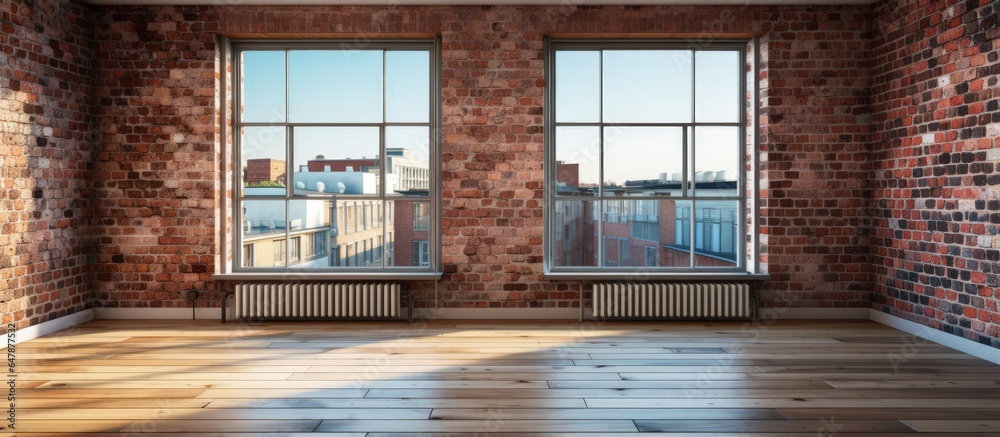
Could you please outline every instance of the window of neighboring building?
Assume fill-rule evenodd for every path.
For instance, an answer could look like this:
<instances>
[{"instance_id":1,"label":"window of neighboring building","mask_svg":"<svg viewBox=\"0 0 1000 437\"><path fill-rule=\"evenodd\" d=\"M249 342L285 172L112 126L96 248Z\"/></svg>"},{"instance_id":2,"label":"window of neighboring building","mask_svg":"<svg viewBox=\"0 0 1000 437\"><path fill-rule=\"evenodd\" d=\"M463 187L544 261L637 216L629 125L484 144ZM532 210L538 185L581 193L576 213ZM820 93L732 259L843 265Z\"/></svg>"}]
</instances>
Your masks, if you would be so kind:
<instances>
[{"instance_id":1,"label":"window of neighboring building","mask_svg":"<svg viewBox=\"0 0 1000 437\"><path fill-rule=\"evenodd\" d=\"M275 240L271 242L274 258L274 264L285 264L285 255L286 249L285 244L285 240Z\"/></svg>"},{"instance_id":2,"label":"window of neighboring building","mask_svg":"<svg viewBox=\"0 0 1000 437\"><path fill-rule=\"evenodd\" d=\"M425 266L429 264L429 241L422 241L418 240L413 242L413 253L412 257L414 266Z\"/></svg>"},{"instance_id":3,"label":"window of neighboring building","mask_svg":"<svg viewBox=\"0 0 1000 437\"><path fill-rule=\"evenodd\" d=\"M645 266L650 267L654 267L658 265L658 257L657 248L653 246L645 246Z\"/></svg>"},{"instance_id":4,"label":"window of neighboring building","mask_svg":"<svg viewBox=\"0 0 1000 437\"><path fill-rule=\"evenodd\" d=\"M745 43L648 41L557 41L549 43L546 119L547 212L546 231L547 245L546 270L555 273L609 271L625 273L643 271L683 272L701 269L744 270L743 220L745 208ZM647 247L644 258L630 257L631 247Z\"/></svg>"},{"instance_id":5,"label":"window of neighboring building","mask_svg":"<svg viewBox=\"0 0 1000 437\"><path fill-rule=\"evenodd\" d=\"M301 237L298 236L291 238L290 251L290 262L295 263L300 261L301 257Z\"/></svg>"},{"instance_id":6,"label":"window of neighboring building","mask_svg":"<svg viewBox=\"0 0 1000 437\"><path fill-rule=\"evenodd\" d=\"M242 260L243 258L243 265L246 267L252 267L254 264L254 244L244 244L243 247Z\"/></svg>"},{"instance_id":7,"label":"window of neighboring building","mask_svg":"<svg viewBox=\"0 0 1000 437\"><path fill-rule=\"evenodd\" d=\"M418 202L413 205L414 207L413 212L414 218L413 231L428 231L430 224L430 207L429 203L423 202Z\"/></svg>"},{"instance_id":8,"label":"window of neighboring building","mask_svg":"<svg viewBox=\"0 0 1000 437\"><path fill-rule=\"evenodd\" d=\"M436 169L439 155L435 132L440 117L437 43L432 41L372 41L360 47L333 41L325 42L234 42L234 123L236 207L239 230L234 237L234 247L242 247L233 263L237 271L281 271L289 268L336 272L348 266L389 273L398 268L434 272L439 233L420 236L426 243L425 263L394 265L392 258L382 256L397 235L412 239L413 229L395 229L412 226L422 231L437 230L438 212ZM421 205L419 222L393 220L397 203ZM245 261L262 244L272 245L266 249L274 253L273 262Z\"/></svg>"},{"instance_id":9,"label":"window of neighboring building","mask_svg":"<svg viewBox=\"0 0 1000 437\"><path fill-rule=\"evenodd\" d=\"M326 245L327 247L328 231L322 231L314 234L314 255L317 257L322 257L327 254Z\"/></svg>"}]
</instances>

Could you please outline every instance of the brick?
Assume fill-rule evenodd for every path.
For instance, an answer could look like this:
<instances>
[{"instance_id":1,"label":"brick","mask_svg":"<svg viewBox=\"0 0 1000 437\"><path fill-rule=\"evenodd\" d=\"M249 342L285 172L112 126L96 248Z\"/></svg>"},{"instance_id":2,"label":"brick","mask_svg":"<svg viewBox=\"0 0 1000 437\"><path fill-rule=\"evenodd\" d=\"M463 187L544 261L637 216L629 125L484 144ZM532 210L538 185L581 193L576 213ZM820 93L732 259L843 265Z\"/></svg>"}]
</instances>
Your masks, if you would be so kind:
<instances>
[{"instance_id":1,"label":"brick","mask_svg":"<svg viewBox=\"0 0 1000 437\"><path fill-rule=\"evenodd\" d=\"M983 293L983 284L992 280L988 272L1000 271L1000 264L990 257L997 243L996 230L981 223L989 223L994 210L988 202L996 199L995 185L990 182L1000 156L987 140L981 144L977 138L988 137L997 130L993 117L998 107L987 102L995 99L982 92L984 82L996 81L995 61L974 48L957 52L958 43L954 41L945 46L950 56L938 58L933 70L922 66L923 50L910 42L922 40L915 35L932 35L932 45L948 41L987 40L989 30L955 18L940 26L923 20L930 13L950 13L952 7L942 4L922 4L916 1L897 1L878 5L873 12L883 25L874 27L872 83L872 142L876 168L895 171L919 171L923 175L943 176L917 182L878 177L874 181L871 203L875 216L898 216L907 208L898 201L912 199L923 205L897 231L877 233L871 241L872 262L876 268L872 277L874 308L894 307L892 314L919 322L917 310L898 306L898 302L918 296L924 284L943 286L940 305L971 318L979 317L980 326L939 312L929 316L933 319L923 323L960 336L970 326L977 331L997 332L996 307L989 299L968 299L969 295L991 296L992 292ZM987 2L967 2L970 16L995 16L995 6ZM900 107L908 107L909 123L900 123ZM933 134L936 142L932 146L917 140ZM911 263L913 259L930 260L926 266ZM908 80L920 75L922 80Z\"/></svg>"}]
</instances>

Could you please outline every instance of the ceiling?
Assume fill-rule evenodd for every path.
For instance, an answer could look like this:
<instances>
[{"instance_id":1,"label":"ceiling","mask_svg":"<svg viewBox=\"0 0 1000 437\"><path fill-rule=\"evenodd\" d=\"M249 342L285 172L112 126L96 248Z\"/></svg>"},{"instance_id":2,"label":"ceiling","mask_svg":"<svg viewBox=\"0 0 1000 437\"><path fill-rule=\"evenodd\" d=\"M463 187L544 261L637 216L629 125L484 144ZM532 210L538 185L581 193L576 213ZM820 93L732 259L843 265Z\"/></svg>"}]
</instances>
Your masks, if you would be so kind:
<instances>
[{"instance_id":1,"label":"ceiling","mask_svg":"<svg viewBox=\"0 0 1000 437\"><path fill-rule=\"evenodd\" d=\"M558 5L562 6L619 5L729 5L733 6L746 5L829 5L872 4L877 0L498 0L489 1L481 0L415 0L411 1L389 0L223 0L84 0L89 3L105 5L228 5L232 6L245 5L362 5L383 6L436 5Z\"/></svg>"}]
</instances>

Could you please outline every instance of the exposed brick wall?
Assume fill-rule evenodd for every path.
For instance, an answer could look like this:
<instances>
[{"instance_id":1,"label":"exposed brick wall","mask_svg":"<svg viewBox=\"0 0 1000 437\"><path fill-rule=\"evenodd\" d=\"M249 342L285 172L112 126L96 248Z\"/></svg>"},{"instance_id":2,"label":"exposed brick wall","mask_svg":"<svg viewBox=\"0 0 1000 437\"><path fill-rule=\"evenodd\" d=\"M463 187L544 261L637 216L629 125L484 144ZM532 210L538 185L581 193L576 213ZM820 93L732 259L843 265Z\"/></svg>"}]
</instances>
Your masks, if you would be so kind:
<instances>
[{"instance_id":1,"label":"exposed brick wall","mask_svg":"<svg viewBox=\"0 0 1000 437\"><path fill-rule=\"evenodd\" d=\"M143 9L125 7L97 12L95 75L97 82L96 97L99 138L94 152L96 233L100 243L94 268L96 298L102 305L118 307L171 307L191 305L183 298L187 289L214 290L216 285L210 280L219 246L216 236L217 185L219 180L216 142L218 137L217 76L218 64L214 29L205 24L199 8L157 8ZM210 293L204 297L218 301L218 294ZM221 20L216 12L212 20Z\"/></svg>"},{"instance_id":2,"label":"exposed brick wall","mask_svg":"<svg viewBox=\"0 0 1000 437\"><path fill-rule=\"evenodd\" d=\"M773 280L761 289L765 301L786 301L780 305L818 307L868 307L870 286L866 210L872 173L870 158L870 104L869 100L870 38L866 10L830 8L803 12L784 7L780 12L766 13L758 31L762 33L760 95L761 221L761 261Z\"/></svg>"},{"instance_id":3,"label":"exposed brick wall","mask_svg":"<svg viewBox=\"0 0 1000 437\"><path fill-rule=\"evenodd\" d=\"M915 0L881 4L875 10L873 89L876 173L872 205L875 233L873 242L875 309L995 347L1000 347L1000 236L1000 110L996 104L1000 98L1000 45L1000 8L994 0L932 2Z\"/></svg>"},{"instance_id":4,"label":"exposed brick wall","mask_svg":"<svg viewBox=\"0 0 1000 437\"><path fill-rule=\"evenodd\" d=\"M446 274L439 286L438 303L447 307L482 307L573 306L582 285L542 279L543 36L552 33L688 32L711 38L723 33L762 33L767 41L764 113L768 118L762 143L768 214L765 228L772 247L761 256L775 280L765 287L770 304L783 300L804 306L867 306L867 246L856 230L863 227L863 205L871 169L867 166L868 31L864 7L550 7L97 7L99 20L97 77L101 137L95 157L97 201L101 244L96 266L100 299L113 306L187 306L180 292L188 288L215 289L208 276L214 271L217 164L215 160L215 34L347 34L363 45L368 35L421 33L441 35L443 47L443 261ZM423 306L432 298L432 284L415 284Z\"/></svg>"},{"instance_id":5,"label":"exposed brick wall","mask_svg":"<svg viewBox=\"0 0 1000 437\"><path fill-rule=\"evenodd\" d=\"M36 1L4 0L0 2L0 302L0 324L14 323L19 329L80 311L90 303L88 258L94 247L88 234L91 212L86 205L91 192L90 162L92 141L91 97L92 93L90 64L93 49L88 39L91 25L85 6L72 1Z\"/></svg>"}]
</instances>

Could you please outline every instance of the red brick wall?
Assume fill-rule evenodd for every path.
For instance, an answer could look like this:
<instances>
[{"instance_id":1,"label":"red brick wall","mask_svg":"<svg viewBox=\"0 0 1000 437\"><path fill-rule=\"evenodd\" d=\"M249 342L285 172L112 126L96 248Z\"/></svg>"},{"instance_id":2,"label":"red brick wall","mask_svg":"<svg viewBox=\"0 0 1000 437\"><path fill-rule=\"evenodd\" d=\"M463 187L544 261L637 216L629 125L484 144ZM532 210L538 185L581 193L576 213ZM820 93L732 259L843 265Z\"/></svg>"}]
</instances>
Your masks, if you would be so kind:
<instances>
[{"instance_id":1,"label":"red brick wall","mask_svg":"<svg viewBox=\"0 0 1000 437\"><path fill-rule=\"evenodd\" d=\"M373 159L349 159L321 160L316 159L307 161L307 170L310 172L325 172L328 165L331 171L340 172L346 171L347 167L352 167L352 171L357 172L365 171L370 167L377 167L377 162Z\"/></svg>"},{"instance_id":2,"label":"red brick wall","mask_svg":"<svg viewBox=\"0 0 1000 437\"><path fill-rule=\"evenodd\" d=\"M765 287L765 304L778 306L781 299L802 306L868 306L867 247L862 230L870 170L868 159L868 26L865 7L548 7L97 7L100 138L95 163L101 245L96 267L100 299L113 306L186 306L181 290L217 288L208 278L214 270L217 163L215 120L216 34L354 34L363 45L369 35L420 33L441 35L443 46L443 278L438 296L442 307L574 306L582 285L542 279L542 164L543 36L553 33L688 32L708 38L725 33L762 33L767 44L762 102L766 123L761 143L766 199L765 235L771 246L761 258L774 280ZM415 284L423 306L431 299L432 284Z\"/></svg>"},{"instance_id":3,"label":"red brick wall","mask_svg":"<svg viewBox=\"0 0 1000 437\"><path fill-rule=\"evenodd\" d=\"M0 4L0 302L0 324L14 323L18 329L84 310L90 302L88 257L94 246L89 233L90 211L86 205L92 191L90 168L92 137L91 97L92 89L90 63L92 55L89 14L80 3L67 1L37 2L2 0Z\"/></svg>"},{"instance_id":4,"label":"red brick wall","mask_svg":"<svg viewBox=\"0 0 1000 437\"><path fill-rule=\"evenodd\" d=\"M1000 8L994 0L929 2L916 0L880 5L875 11L873 89L875 163L876 167L871 213L873 218L874 304L875 309L982 343L1000 347L1000 287L1000 112L997 105L1000 94L1000 45Z\"/></svg>"},{"instance_id":5,"label":"red brick wall","mask_svg":"<svg viewBox=\"0 0 1000 437\"><path fill-rule=\"evenodd\" d=\"M219 73L214 31L218 26L204 23L203 8L157 8L147 9L124 7L96 12L95 55L96 98L99 136L93 155L96 221L95 232L100 242L94 266L96 299L103 305L117 307L188 307L184 294L187 289L214 290L217 284L210 281L220 244L216 237L219 171L217 143L218 114L216 80ZM205 298L218 300L218 293L207 293ZM212 20L220 21L218 13L211 14Z\"/></svg>"},{"instance_id":6,"label":"red brick wall","mask_svg":"<svg viewBox=\"0 0 1000 437\"><path fill-rule=\"evenodd\" d=\"M869 159L869 74L870 64L869 27L864 10L831 8L814 12L771 14L772 21L760 24L763 38L760 88L761 130L760 136L762 190L760 215L762 228L760 256L773 281L761 289L764 301L785 301L792 306L827 307L868 307L870 290L865 212L872 169Z\"/></svg>"},{"instance_id":7,"label":"red brick wall","mask_svg":"<svg viewBox=\"0 0 1000 437\"><path fill-rule=\"evenodd\" d=\"M276 182L280 180L285 180L281 176L285 174L286 170L285 161L281 160L266 158L254 159L247 160L247 162L243 179L245 183L252 184L258 183L266 181L271 182Z\"/></svg>"}]
</instances>

